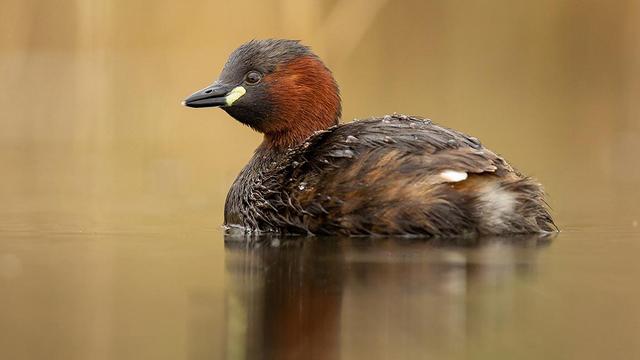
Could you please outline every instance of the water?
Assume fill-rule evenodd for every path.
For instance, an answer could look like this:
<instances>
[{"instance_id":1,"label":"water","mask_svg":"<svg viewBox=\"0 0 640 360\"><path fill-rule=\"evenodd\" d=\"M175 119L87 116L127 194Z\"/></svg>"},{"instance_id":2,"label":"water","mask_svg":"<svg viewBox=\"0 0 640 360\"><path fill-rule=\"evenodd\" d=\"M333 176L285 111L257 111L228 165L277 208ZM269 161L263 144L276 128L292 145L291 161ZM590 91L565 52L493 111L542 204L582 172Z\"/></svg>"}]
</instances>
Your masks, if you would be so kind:
<instances>
[{"instance_id":1,"label":"water","mask_svg":"<svg viewBox=\"0 0 640 360\"><path fill-rule=\"evenodd\" d=\"M265 359L640 359L640 191L640 101L639 2L559 1L535 2L465 2L373 0L367 2L268 0L256 2L140 1L67 1L5 0L0 11L0 299L0 359ZM469 243L380 238L266 238L253 245L225 237L221 230L223 202L230 185L261 139L221 111L185 109L179 103L194 90L212 82L232 49L250 38L296 37L312 45L333 71L341 88L345 120L397 112L421 115L474 136L545 185L552 212L562 232L553 238L484 239Z\"/></svg>"},{"instance_id":2,"label":"water","mask_svg":"<svg viewBox=\"0 0 640 360\"><path fill-rule=\"evenodd\" d=\"M637 280L640 270L637 260L640 233L631 231L569 231L554 238L498 238L467 242L432 242L393 238L309 238L273 238L249 245L233 237L223 247L223 235L216 231L99 234L3 233L0 248L0 286L3 295L0 305L0 345L5 358L95 359L154 358L165 359L243 358L308 359L360 358L383 359L468 358L569 359L633 358L640 353L640 314L637 309L640 296Z\"/></svg>"}]
</instances>

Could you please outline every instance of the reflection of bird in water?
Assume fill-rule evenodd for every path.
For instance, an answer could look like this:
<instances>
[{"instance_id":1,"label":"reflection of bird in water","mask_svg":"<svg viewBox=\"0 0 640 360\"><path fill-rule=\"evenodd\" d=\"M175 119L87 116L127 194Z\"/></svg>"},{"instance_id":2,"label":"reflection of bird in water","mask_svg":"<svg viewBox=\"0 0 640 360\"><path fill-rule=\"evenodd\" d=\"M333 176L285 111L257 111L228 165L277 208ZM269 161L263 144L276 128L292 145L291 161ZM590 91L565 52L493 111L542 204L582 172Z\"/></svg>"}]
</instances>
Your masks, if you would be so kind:
<instances>
[{"instance_id":1,"label":"reflection of bird in water","mask_svg":"<svg viewBox=\"0 0 640 360\"><path fill-rule=\"evenodd\" d=\"M327 240L320 238L262 238L251 243L234 237L227 237L225 258L228 282L227 309L229 329L228 347L242 350L245 359L333 359L345 355L366 355L345 358L378 358L382 349L395 354L394 358L425 358L425 354L437 355L441 351L458 351L469 328L496 327L491 318L502 311L511 311L514 279L529 276L534 273L536 256L540 248L549 242L546 238L493 239L475 240L465 243L459 241L438 243L389 238L360 238ZM482 303L485 288L490 288L490 302ZM240 334L232 329L245 329ZM469 313L470 303L476 307Z\"/></svg>"},{"instance_id":2,"label":"reflection of bird in water","mask_svg":"<svg viewBox=\"0 0 640 360\"><path fill-rule=\"evenodd\" d=\"M272 246L268 240L261 245L248 248L237 242L227 242L227 271L231 274L234 302L242 304L242 309L236 309L235 314L247 312L239 318L246 318L247 323L243 327L247 330L244 347L248 359L331 359L338 358L339 343L337 331L340 327L340 316L344 276L344 260L338 243L324 243L305 241L299 241L278 242L278 247Z\"/></svg>"},{"instance_id":3,"label":"reflection of bird in water","mask_svg":"<svg viewBox=\"0 0 640 360\"><path fill-rule=\"evenodd\" d=\"M247 42L232 53L217 81L186 99L184 104L191 107L221 107L237 120L264 134L264 140L247 166L243 169L229 192L225 208L225 224L245 229L278 232L329 234L414 234L446 236L550 232L556 229L546 207L540 185L515 171L504 159L482 146L477 139L417 117L392 115L337 125L342 111L338 87L331 73L309 48L291 40L264 40Z\"/></svg>"}]
</instances>

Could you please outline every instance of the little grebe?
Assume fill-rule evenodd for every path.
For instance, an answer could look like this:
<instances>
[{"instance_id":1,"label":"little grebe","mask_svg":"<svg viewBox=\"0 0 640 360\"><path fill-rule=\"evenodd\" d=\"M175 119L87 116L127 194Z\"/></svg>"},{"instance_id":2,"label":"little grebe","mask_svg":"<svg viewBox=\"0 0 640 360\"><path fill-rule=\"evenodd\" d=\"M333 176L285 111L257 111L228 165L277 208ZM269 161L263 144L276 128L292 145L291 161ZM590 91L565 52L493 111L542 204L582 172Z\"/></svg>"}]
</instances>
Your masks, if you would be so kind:
<instances>
[{"instance_id":1,"label":"little grebe","mask_svg":"<svg viewBox=\"0 0 640 360\"><path fill-rule=\"evenodd\" d=\"M220 107L238 121L264 134L264 140L232 185L225 203L225 226L242 228L246 231L317 234L344 234L349 235L382 234L446 236L529 233L556 231L539 184L515 171L504 159L482 146L477 139L417 117L393 114L339 125L341 106L339 90L331 72L309 48L293 40L253 40L241 46L231 54L217 81L187 98L183 104L190 107Z\"/></svg>"}]
</instances>

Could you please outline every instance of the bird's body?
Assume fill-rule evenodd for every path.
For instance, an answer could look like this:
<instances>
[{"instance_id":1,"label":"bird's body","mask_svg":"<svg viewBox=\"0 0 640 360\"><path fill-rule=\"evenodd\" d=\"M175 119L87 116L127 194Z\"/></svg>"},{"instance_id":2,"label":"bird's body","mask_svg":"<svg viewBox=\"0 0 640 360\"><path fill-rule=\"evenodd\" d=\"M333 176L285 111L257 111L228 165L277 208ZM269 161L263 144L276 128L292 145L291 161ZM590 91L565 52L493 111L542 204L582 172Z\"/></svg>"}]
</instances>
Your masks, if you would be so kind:
<instances>
[{"instance_id":1,"label":"bird's body","mask_svg":"<svg viewBox=\"0 0 640 360\"><path fill-rule=\"evenodd\" d=\"M186 105L194 107L220 106L239 121L265 134L264 140L231 187L225 204L225 225L248 232L267 232L335 235L422 235L443 237L551 232L557 230L548 211L541 186L513 169L504 159L482 146L477 139L417 117L390 115L338 125L341 110L338 89L330 72L308 48L289 40L251 41L232 53L219 81L187 98Z\"/></svg>"},{"instance_id":2,"label":"bird's body","mask_svg":"<svg viewBox=\"0 0 640 360\"><path fill-rule=\"evenodd\" d=\"M542 190L538 184L514 171L503 159L485 148L475 138L438 126L427 120L401 115L393 115L338 125L313 135L300 145L278 153L259 149L232 186L225 207L225 223L248 229L297 233L362 235L379 234L425 234L439 236L480 235L514 233L546 232L554 230L553 222L545 207Z\"/></svg>"}]
</instances>

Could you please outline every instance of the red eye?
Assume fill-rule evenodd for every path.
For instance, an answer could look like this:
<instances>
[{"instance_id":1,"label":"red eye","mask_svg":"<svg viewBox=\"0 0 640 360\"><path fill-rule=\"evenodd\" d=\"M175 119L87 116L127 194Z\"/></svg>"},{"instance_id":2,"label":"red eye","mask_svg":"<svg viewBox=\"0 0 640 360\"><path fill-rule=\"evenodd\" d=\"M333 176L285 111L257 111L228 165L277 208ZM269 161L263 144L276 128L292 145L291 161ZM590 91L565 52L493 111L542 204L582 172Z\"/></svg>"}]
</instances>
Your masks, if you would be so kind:
<instances>
[{"instance_id":1,"label":"red eye","mask_svg":"<svg viewBox=\"0 0 640 360\"><path fill-rule=\"evenodd\" d=\"M246 83L252 85L256 84L260 82L262 78L262 76L259 72L255 71L251 71L246 75L245 80Z\"/></svg>"}]
</instances>

